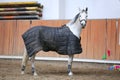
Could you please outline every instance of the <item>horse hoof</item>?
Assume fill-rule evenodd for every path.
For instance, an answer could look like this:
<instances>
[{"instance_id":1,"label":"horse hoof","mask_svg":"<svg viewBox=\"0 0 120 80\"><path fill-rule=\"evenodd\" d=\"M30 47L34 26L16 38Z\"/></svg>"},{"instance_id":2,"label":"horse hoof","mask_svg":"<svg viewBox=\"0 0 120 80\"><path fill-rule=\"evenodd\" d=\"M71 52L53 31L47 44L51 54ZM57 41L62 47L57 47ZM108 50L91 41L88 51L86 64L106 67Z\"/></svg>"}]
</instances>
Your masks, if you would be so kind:
<instances>
[{"instance_id":1,"label":"horse hoof","mask_svg":"<svg viewBox=\"0 0 120 80\"><path fill-rule=\"evenodd\" d=\"M32 75L36 76L39 74L35 73Z\"/></svg>"},{"instance_id":2,"label":"horse hoof","mask_svg":"<svg viewBox=\"0 0 120 80\"><path fill-rule=\"evenodd\" d=\"M72 76L74 74L71 72L67 75Z\"/></svg>"},{"instance_id":3,"label":"horse hoof","mask_svg":"<svg viewBox=\"0 0 120 80\"><path fill-rule=\"evenodd\" d=\"M21 73L23 76L24 72L24 71L22 71Z\"/></svg>"}]
</instances>

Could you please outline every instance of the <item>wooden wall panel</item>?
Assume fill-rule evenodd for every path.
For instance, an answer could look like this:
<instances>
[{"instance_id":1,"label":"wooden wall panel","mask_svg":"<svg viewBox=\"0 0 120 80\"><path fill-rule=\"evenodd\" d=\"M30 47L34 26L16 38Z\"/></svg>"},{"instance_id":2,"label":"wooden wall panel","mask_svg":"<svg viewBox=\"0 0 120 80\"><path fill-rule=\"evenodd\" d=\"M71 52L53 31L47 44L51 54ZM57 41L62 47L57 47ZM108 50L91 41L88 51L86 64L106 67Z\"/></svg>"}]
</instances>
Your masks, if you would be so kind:
<instances>
[{"instance_id":1,"label":"wooden wall panel","mask_svg":"<svg viewBox=\"0 0 120 80\"><path fill-rule=\"evenodd\" d=\"M8 41L9 40L8 34L7 33L8 33L8 30L10 30L8 28L4 26L2 28L3 29L3 35L2 38L3 38L2 43L5 43L2 45L3 48L2 48L2 53L6 55L8 54L9 47L8 47L9 46L9 41ZM3 25L5 25L5 22L2 22ZM6 30L5 29L6 29ZM6 49L6 50L5 50ZM5 52L6 51L6 52Z\"/></svg>"},{"instance_id":2,"label":"wooden wall panel","mask_svg":"<svg viewBox=\"0 0 120 80\"><path fill-rule=\"evenodd\" d=\"M117 56L118 58L116 59L120 60L120 18L118 21L118 39L117 43L118 41L117 45L119 45L117 51Z\"/></svg>"},{"instance_id":3,"label":"wooden wall panel","mask_svg":"<svg viewBox=\"0 0 120 80\"><path fill-rule=\"evenodd\" d=\"M115 58L116 60L120 60L120 19L116 20L117 24L116 22L116 26L117 30L116 28L117 32L117 35L116 38L117 36L116 40L117 38L116 43L116 54Z\"/></svg>"},{"instance_id":4,"label":"wooden wall panel","mask_svg":"<svg viewBox=\"0 0 120 80\"><path fill-rule=\"evenodd\" d=\"M23 55L24 49L24 43L22 38L22 34L30 28L30 21L28 20L22 21L24 20L18 20L16 25L17 26L13 28L15 28L15 32L13 33L15 33L14 37L15 35L14 40L14 48L13 46L14 50L13 53L15 56L19 56Z\"/></svg>"},{"instance_id":5,"label":"wooden wall panel","mask_svg":"<svg viewBox=\"0 0 120 80\"><path fill-rule=\"evenodd\" d=\"M88 40L85 41L86 45L85 43L84 45L82 41L82 46L85 46L86 48L86 53L85 58L90 59L94 58L93 57L93 53L92 50L93 52L92 48L92 44L93 46L91 39L92 41L91 36L91 20L88 20L86 27L86 31L87 35L85 37L88 37L86 39ZM81 39L84 41L84 37ZM83 47L83 51L84 53L84 49ZM84 34L84 33L83 32L83 34Z\"/></svg>"},{"instance_id":6,"label":"wooden wall panel","mask_svg":"<svg viewBox=\"0 0 120 80\"><path fill-rule=\"evenodd\" d=\"M4 42L3 44L4 38L3 40L4 32L4 26L3 21L0 21L0 54L3 55L4 55L3 52L3 48Z\"/></svg>"},{"instance_id":7,"label":"wooden wall panel","mask_svg":"<svg viewBox=\"0 0 120 80\"><path fill-rule=\"evenodd\" d=\"M111 53L111 56L108 56L107 59L114 60L115 59L116 51L116 37L117 39L116 34L117 36L116 27L116 20L107 20L107 48L106 53L109 49Z\"/></svg>"},{"instance_id":8,"label":"wooden wall panel","mask_svg":"<svg viewBox=\"0 0 120 80\"><path fill-rule=\"evenodd\" d=\"M94 60L95 59L101 59L102 58L102 54L106 53L105 52L105 36L106 32L105 34L106 28L106 21L104 20L92 20L91 23L91 49L92 51L91 52Z\"/></svg>"},{"instance_id":9,"label":"wooden wall panel","mask_svg":"<svg viewBox=\"0 0 120 80\"><path fill-rule=\"evenodd\" d=\"M101 20L103 21L99 21L101 22L97 25L99 25L98 28L99 26L98 31L98 37L97 35L98 39L98 47L96 45L94 46L98 48L98 50L97 48L98 54L98 56L96 53L97 58L96 56L96 59L102 59L103 54L105 53L106 43L106 28L107 30L106 25L106 20Z\"/></svg>"},{"instance_id":10,"label":"wooden wall panel","mask_svg":"<svg viewBox=\"0 0 120 80\"><path fill-rule=\"evenodd\" d=\"M14 33L14 27L16 23L17 22L13 21L8 20L6 21L2 21L2 24L5 26L2 26L3 31L3 35L2 40L3 38L2 42L4 43L2 47L4 47L2 49L2 53L6 55L11 55L13 52L13 47Z\"/></svg>"}]
</instances>

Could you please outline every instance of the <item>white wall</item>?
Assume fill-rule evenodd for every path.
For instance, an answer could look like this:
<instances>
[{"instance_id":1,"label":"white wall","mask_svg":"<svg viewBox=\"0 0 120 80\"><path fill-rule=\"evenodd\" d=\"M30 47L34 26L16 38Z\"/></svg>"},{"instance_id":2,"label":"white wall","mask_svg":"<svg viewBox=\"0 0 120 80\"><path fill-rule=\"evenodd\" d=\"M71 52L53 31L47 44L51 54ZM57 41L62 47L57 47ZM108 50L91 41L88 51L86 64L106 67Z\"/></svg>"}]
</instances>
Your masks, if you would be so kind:
<instances>
[{"instance_id":1,"label":"white wall","mask_svg":"<svg viewBox=\"0 0 120 80\"><path fill-rule=\"evenodd\" d=\"M65 10L66 8L65 13L65 19L71 19L78 11L78 7L82 8L86 6L88 7L88 18L90 19L94 19L109 18L120 18L120 0L65 0L66 2L65 8L66 6Z\"/></svg>"},{"instance_id":2,"label":"white wall","mask_svg":"<svg viewBox=\"0 0 120 80\"><path fill-rule=\"evenodd\" d=\"M43 15L42 19L59 19L59 0L39 0L39 2L43 5L44 5L43 11Z\"/></svg>"},{"instance_id":3,"label":"white wall","mask_svg":"<svg viewBox=\"0 0 120 80\"><path fill-rule=\"evenodd\" d=\"M9 2L14 1L37 1L44 5L43 14L42 20L43 19L71 19L78 13L78 9L79 7L82 8L85 6L89 7L88 8L88 18L91 19L98 19L113 18L120 18L120 0L1 0L0 2L4 2L9 1Z\"/></svg>"}]
</instances>

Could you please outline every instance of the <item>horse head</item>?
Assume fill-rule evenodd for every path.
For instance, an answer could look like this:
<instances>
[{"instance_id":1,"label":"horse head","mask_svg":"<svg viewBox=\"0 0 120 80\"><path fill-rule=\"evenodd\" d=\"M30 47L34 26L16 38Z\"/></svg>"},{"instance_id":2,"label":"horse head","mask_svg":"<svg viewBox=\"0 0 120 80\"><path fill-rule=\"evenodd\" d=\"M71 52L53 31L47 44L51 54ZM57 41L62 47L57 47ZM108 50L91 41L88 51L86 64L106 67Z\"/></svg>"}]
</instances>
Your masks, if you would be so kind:
<instances>
[{"instance_id":1,"label":"horse head","mask_svg":"<svg viewBox=\"0 0 120 80\"><path fill-rule=\"evenodd\" d=\"M79 9L79 16L78 16L80 23L83 29L84 28L85 28L87 21L88 13L87 15L88 11L88 8L84 8L86 9L81 9L83 10Z\"/></svg>"}]
</instances>

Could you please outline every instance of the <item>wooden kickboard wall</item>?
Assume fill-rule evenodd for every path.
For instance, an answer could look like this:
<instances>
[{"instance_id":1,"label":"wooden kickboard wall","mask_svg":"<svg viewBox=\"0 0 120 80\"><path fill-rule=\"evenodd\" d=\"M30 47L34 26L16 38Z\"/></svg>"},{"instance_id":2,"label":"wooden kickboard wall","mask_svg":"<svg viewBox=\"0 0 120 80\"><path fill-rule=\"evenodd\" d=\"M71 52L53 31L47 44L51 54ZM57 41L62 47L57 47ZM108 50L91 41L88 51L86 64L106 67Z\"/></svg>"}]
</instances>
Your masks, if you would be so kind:
<instances>
[{"instance_id":1,"label":"wooden kickboard wall","mask_svg":"<svg viewBox=\"0 0 120 80\"><path fill-rule=\"evenodd\" d=\"M106 57L108 58L105 60L120 60L120 25L120 19L101 19L99 20L88 20L87 25L85 29L83 29L81 36L82 40L81 40L83 51L81 54L75 55L76 58L85 59L96 59L101 60L103 55L106 53L106 55L109 49L110 51L111 55ZM38 25L44 25L48 26L59 27L62 25L63 25L69 21L70 20L0 20L0 56L22 56L24 51L24 44L21 36L24 32L30 28L35 26ZM57 53L55 52L51 52L51 51L46 53L42 51L38 53L37 56L48 57L68 57L64 55L55 54Z\"/></svg>"}]
</instances>

